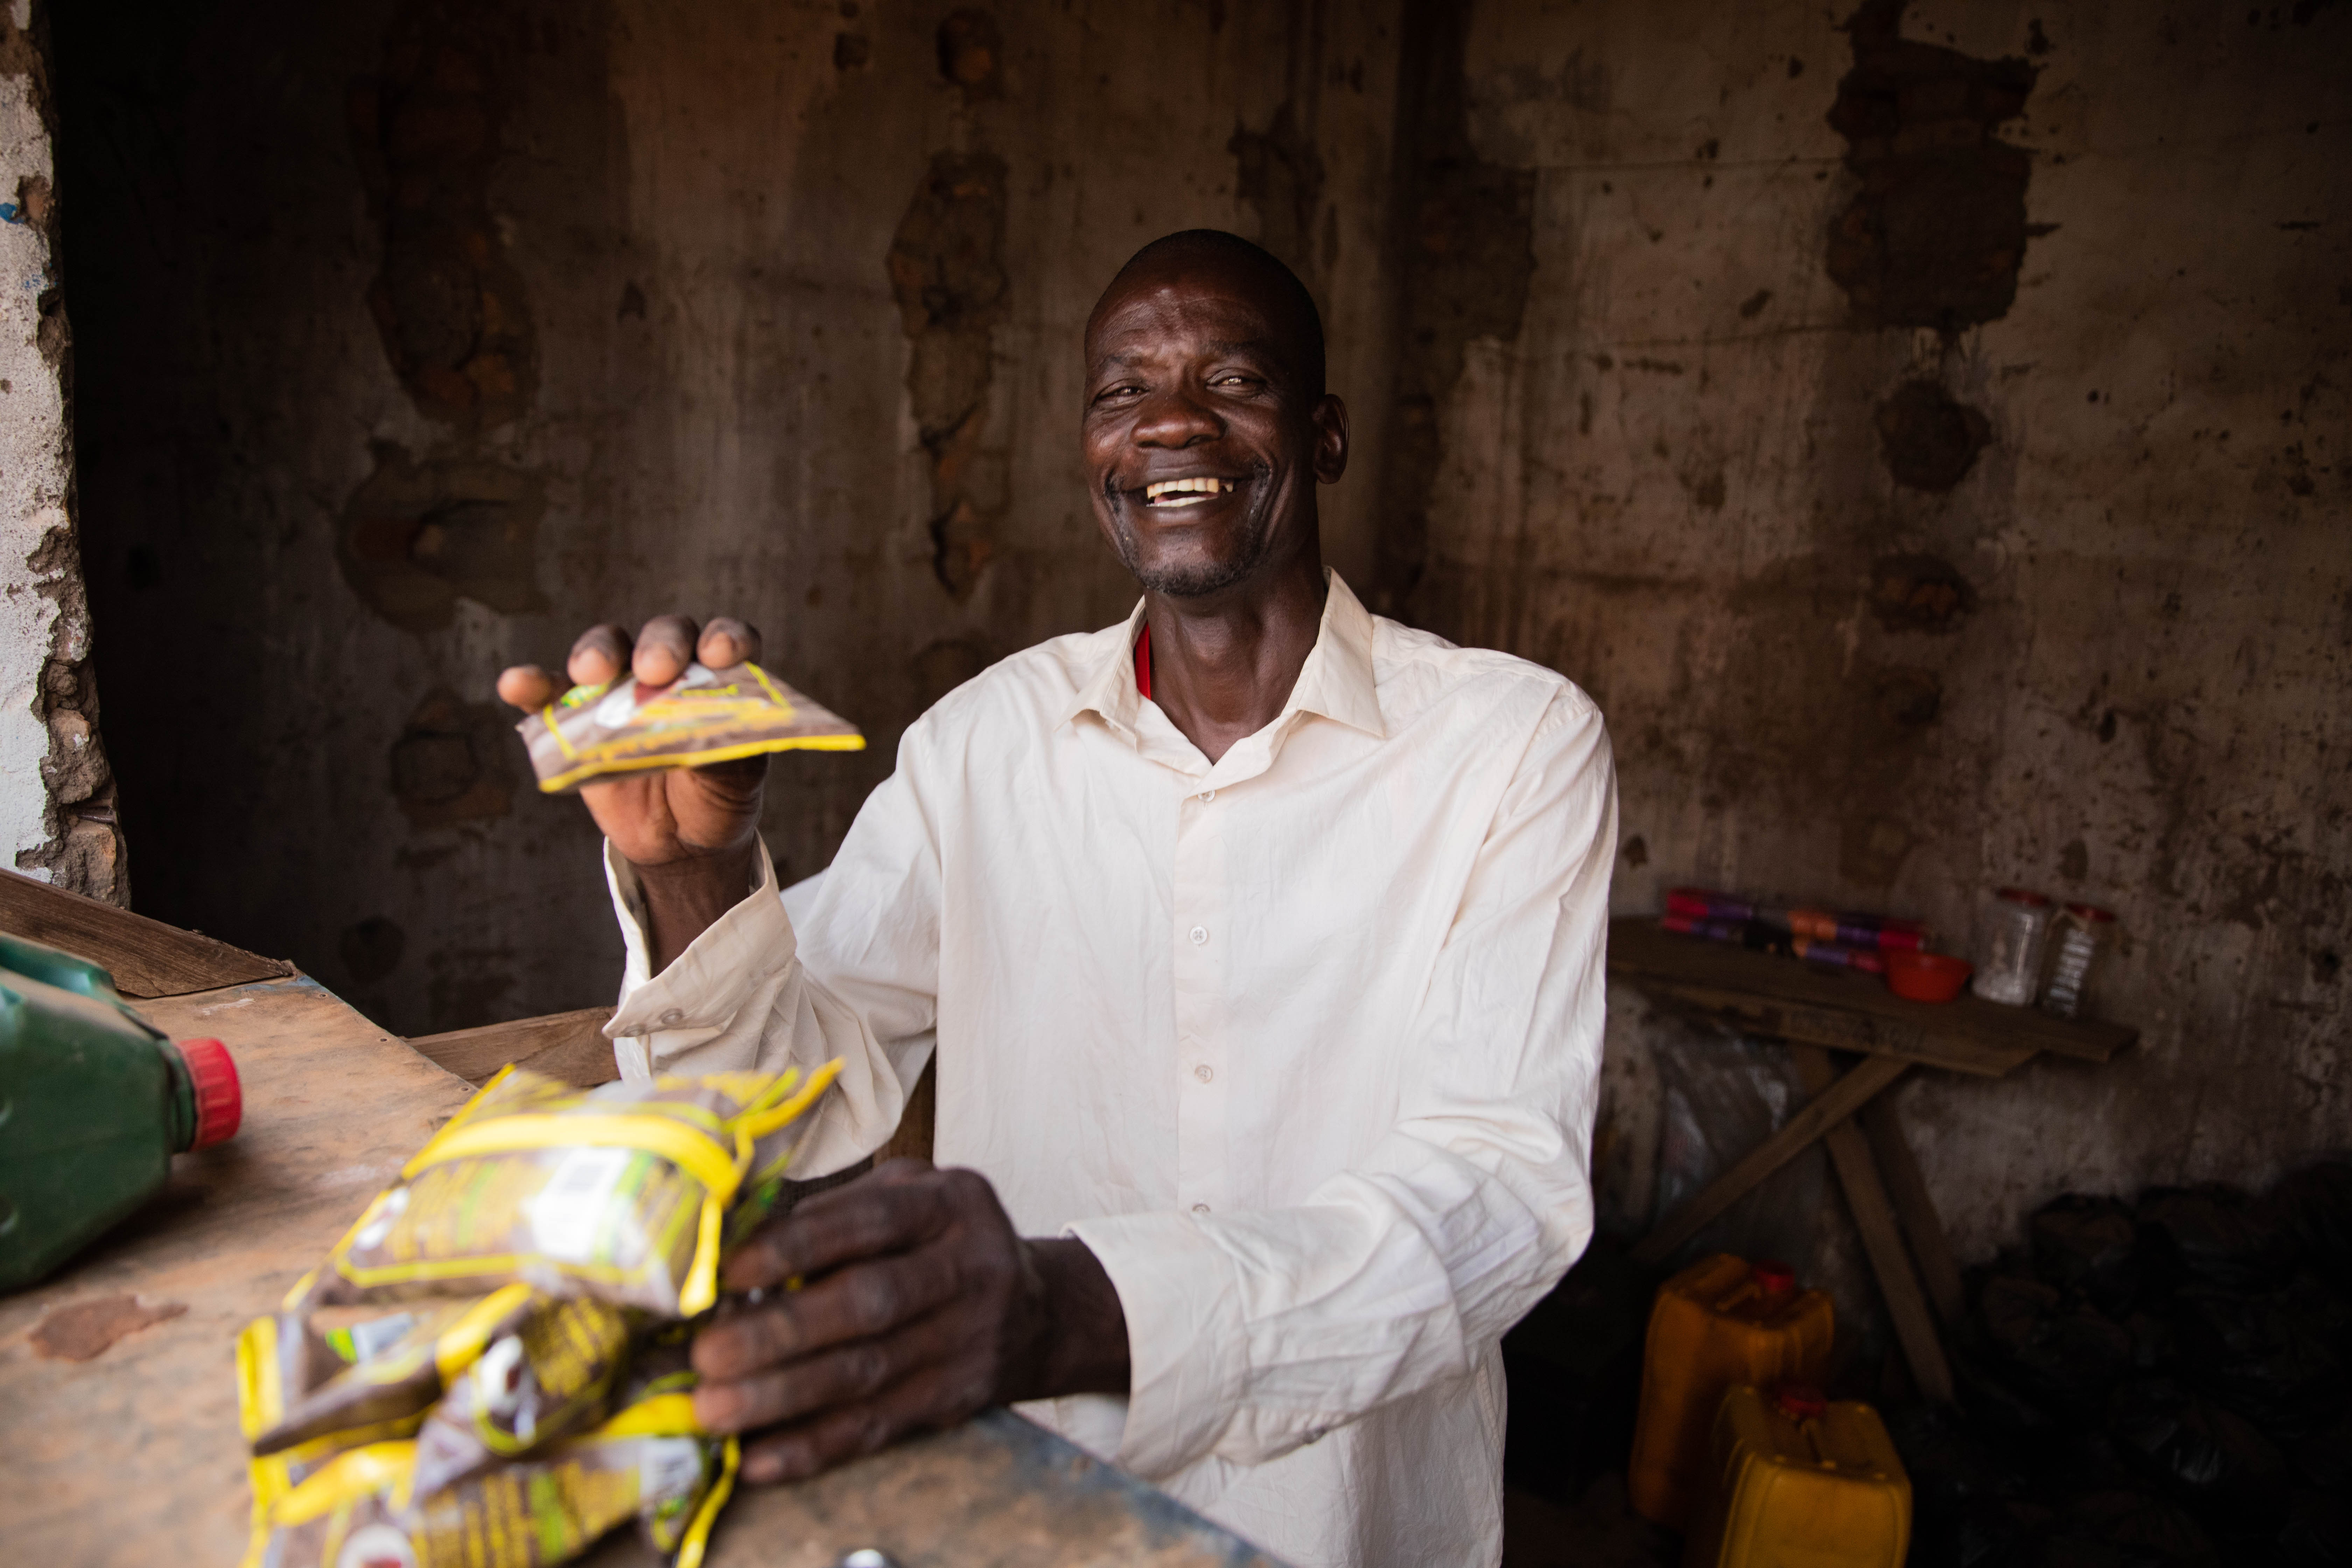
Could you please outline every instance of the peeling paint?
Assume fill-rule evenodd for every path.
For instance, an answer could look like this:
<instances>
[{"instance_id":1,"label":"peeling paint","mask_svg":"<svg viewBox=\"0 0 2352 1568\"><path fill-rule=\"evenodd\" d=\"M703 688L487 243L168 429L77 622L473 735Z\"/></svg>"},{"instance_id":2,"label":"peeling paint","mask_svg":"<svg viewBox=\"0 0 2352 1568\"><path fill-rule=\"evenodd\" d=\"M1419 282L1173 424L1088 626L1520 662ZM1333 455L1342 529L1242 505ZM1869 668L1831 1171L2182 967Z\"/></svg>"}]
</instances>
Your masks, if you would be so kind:
<instances>
[{"instance_id":1,"label":"peeling paint","mask_svg":"<svg viewBox=\"0 0 2352 1568\"><path fill-rule=\"evenodd\" d=\"M1828 272L1848 293L1857 322L1874 326L1932 328L1948 332L2002 317L2014 299L2027 237L2025 195L2032 165L2026 151L1995 136L1996 129L2023 112L2037 69L2021 57L1985 60L1900 35L1907 0L1869 0L1847 22L1855 63L1840 85L1828 120L1848 142L1846 166L1862 186L1831 230Z\"/></svg>"},{"instance_id":2,"label":"peeling paint","mask_svg":"<svg viewBox=\"0 0 2352 1568\"><path fill-rule=\"evenodd\" d=\"M1381 613L1405 616L1427 564L1430 502L1448 454L1437 405L1454 390L1475 339L1512 340L1518 334L1536 264L1532 245L1535 178L1531 171L1488 163L1471 143L1464 53L1470 12L1440 0L1406 0L1401 8L1393 230L1390 258L1398 289L1397 366L1388 452L1383 465L1380 549L1367 599Z\"/></svg>"},{"instance_id":3,"label":"peeling paint","mask_svg":"<svg viewBox=\"0 0 2352 1568\"><path fill-rule=\"evenodd\" d=\"M415 632L449 626L461 597L507 614L528 614L543 608L546 601L537 581L536 534L545 507L543 479L488 458L442 457L418 460L393 443L375 445L375 471L348 500L339 533L337 557L348 584L372 609L395 626Z\"/></svg>"},{"instance_id":4,"label":"peeling paint","mask_svg":"<svg viewBox=\"0 0 2352 1568\"><path fill-rule=\"evenodd\" d=\"M47 50L37 25L28 12L0 20L0 186L16 194L0 237L0 271L26 279L24 289L0 295L0 846L16 869L100 899L127 904L129 883L112 772L100 732L96 675L89 664L92 638L77 526L71 422L71 334L58 266L59 211L51 158Z\"/></svg>"},{"instance_id":5,"label":"peeling paint","mask_svg":"<svg viewBox=\"0 0 2352 1568\"><path fill-rule=\"evenodd\" d=\"M898 228L887 260L889 279L911 349L905 380L922 447L930 458L934 569L940 582L958 601L970 596L995 550L992 524L1003 510L1003 497L985 482L991 468L982 446L988 420L987 395L994 374L992 331L1005 311L1010 286L1004 268L1006 171L1003 160L989 153L934 155Z\"/></svg>"},{"instance_id":6,"label":"peeling paint","mask_svg":"<svg viewBox=\"0 0 2352 1568\"><path fill-rule=\"evenodd\" d=\"M352 145L383 235L383 262L367 298L388 359L422 414L469 433L511 421L529 405L537 372L533 327L520 277L509 261L489 209L488 190L519 49L512 18L462 0L413 0L396 16L387 35L381 75L354 81L348 100Z\"/></svg>"}]
</instances>

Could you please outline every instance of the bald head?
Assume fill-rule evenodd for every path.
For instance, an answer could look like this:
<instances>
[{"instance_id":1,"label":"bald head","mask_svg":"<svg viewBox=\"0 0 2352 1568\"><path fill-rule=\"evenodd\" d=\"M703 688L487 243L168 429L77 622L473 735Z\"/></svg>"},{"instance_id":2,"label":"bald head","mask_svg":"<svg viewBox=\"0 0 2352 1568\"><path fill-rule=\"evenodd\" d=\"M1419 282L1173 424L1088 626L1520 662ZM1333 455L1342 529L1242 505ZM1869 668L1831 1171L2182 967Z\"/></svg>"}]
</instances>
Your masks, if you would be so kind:
<instances>
[{"instance_id":1,"label":"bald head","mask_svg":"<svg viewBox=\"0 0 2352 1568\"><path fill-rule=\"evenodd\" d=\"M1175 232L1150 243L1130 258L1100 297L1089 323L1089 337L1108 309L1137 289L1148 290L1173 281L1207 282L1247 300L1273 330L1276 350L1294 381L1293 393L1311 401L1326 392L1326 350L1320 314L1308 290L1286 265L1257 245L1226 231L1202 228Z\"/></svg>"}]
</instances>

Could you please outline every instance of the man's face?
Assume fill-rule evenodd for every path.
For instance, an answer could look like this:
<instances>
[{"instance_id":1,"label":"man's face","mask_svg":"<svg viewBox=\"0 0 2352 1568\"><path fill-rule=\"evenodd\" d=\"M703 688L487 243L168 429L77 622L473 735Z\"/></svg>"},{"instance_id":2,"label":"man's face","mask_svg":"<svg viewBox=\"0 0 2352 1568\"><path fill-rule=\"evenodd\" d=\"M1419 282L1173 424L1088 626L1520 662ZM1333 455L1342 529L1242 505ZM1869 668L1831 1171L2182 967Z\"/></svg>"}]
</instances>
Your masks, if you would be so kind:
<instances>
[{"instance_id":1,"label":"man's face","mask_svg":"<svg viewBox=\"0 0 2352 1568\"><path fill-rule=\"evenodd\" d=\"M1346 463L1346 417L1339 401L1302 384L1300 333L1281 317L1282 300L1245 268L1213 256L1139 268L1118 281L1097 308L1087 332L1088 387L1081 439L1097 519L1107 541L1147 589L1177 597L1199 597L1234 585L1316 545L1315 484L1336 480Z\"/></svg>"}]
</instances>

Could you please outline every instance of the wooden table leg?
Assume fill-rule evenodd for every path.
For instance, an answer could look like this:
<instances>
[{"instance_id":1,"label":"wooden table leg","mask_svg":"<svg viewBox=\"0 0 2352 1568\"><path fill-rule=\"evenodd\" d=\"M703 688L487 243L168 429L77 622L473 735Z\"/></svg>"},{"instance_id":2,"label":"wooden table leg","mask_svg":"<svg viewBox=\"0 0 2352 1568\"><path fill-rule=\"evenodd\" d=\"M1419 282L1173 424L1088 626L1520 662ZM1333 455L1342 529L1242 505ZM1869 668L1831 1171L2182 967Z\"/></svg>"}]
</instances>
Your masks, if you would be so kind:
<instances>
[{"instance_id":1,"label":"wooden table leg","mask_svg":"<svg viewBox=\"0 0 2352 1568\"><path fill-rule=\"evenodd\" d=\"M1655 1268L1689 1237L1831 1128L1843 1122L1904 1074L1909 1064L1896 1058L1872 1056L1825 1087L1806 1086L1812 1098L1776 1133L1740 1160L1630 1251L1634 1262ZM1827 1056L1817 1047L1802 1047L1816 1052L1826 1065Z\"/></svg>"},{"instance_id":2,"label":"wooden table leg","mask_svg":"<svg viewBox=\"0 0 2352 1568\"><path fill-rule=\"evenodd\" d=\"M1961 1272L1901 1125L1892 1096L1882 1096L1866 1106L1859 1117L1931 1300L1947 1332L1958 1331L1965 1321L1966 1309Z\"/></svg>"},{"instance_id":3,"label":"wooden table leg","mask_svg":"<svg viewBox=\"0 0 2352 1568\"><path fill-rule=\"evenodd\" d=\"M1954 1400L1953 1380L1925 1295L1906 1253L1895 1212L1864 1134L1850 1120L1843 1120L1822 1135L1920 1394L1932 1402L1948 1405ZM1841 1082L1823 1047L1793 1043L1789 1047L1802 1080L1817 1100Z\"/></svg>"}]
</instances>

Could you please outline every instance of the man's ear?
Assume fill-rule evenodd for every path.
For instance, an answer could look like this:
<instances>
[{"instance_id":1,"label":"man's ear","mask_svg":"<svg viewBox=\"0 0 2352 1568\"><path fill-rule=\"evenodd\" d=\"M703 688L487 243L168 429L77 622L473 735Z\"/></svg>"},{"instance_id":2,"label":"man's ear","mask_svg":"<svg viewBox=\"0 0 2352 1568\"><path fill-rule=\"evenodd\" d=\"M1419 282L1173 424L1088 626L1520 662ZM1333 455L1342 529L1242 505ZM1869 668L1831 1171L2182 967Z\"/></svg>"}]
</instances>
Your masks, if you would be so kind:
<instances>
[{"instance_id":1,"label":"man's ear","mask_svg":"<svg viewBox=\"0 0 2352 1568\"><path fill-rule=\"evenodd\" d=\"M1346 471L1349 450L1349 417L1345 404L1337 395L1327 394L1319 400L1309 419L1318 430L1313 466L1318 483L1335 484Z\"/></svg>"}]
</instances>

